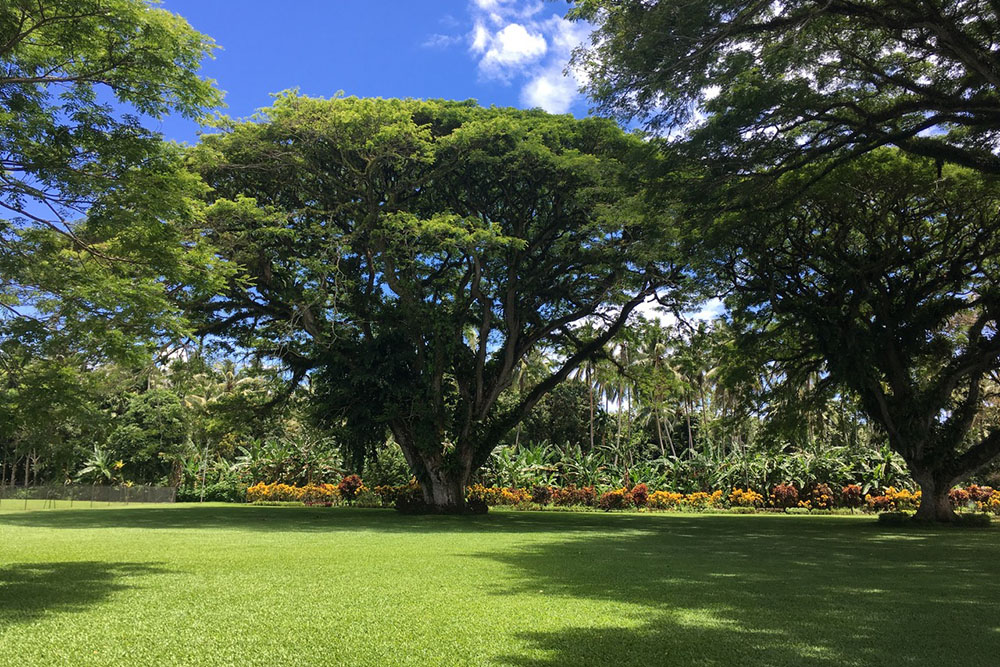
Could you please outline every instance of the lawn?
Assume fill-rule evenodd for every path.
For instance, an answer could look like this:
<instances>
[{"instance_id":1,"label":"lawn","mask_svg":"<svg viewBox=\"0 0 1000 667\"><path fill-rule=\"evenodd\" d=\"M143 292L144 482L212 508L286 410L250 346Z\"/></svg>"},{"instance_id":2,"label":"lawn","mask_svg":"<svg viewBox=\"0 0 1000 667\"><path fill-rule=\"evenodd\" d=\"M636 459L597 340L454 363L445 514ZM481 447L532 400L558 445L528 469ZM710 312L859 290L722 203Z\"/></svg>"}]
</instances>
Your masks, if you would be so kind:
<instances>
[{"instance_id":1,"label":"lawn","mask_svg":"<svg viewBox=\"0 0 1000 667\"><path fill-rule=\"evenodd\" d=\"M428 665L763 665L991 665L1000 654L1000 530L881 528L871 518L496 512L484 517L410 517L383 510L205 505L103 507L23 511L5 502L0 508L0 665Z\"/></svg>"}]
</instances>

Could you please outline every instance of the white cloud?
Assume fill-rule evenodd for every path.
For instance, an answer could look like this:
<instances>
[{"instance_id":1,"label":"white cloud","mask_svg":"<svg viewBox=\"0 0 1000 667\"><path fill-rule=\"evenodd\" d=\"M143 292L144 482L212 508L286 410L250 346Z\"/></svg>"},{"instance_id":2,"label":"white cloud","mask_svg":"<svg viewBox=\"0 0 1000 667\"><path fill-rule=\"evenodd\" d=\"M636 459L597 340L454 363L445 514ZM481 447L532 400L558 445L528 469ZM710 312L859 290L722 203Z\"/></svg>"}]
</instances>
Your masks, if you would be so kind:
<instances>
[{"instance_id":1,"label":"white cloud","mask_svg":"<svg viewBox=\"0 0 1000 667\"><path fill-rule=\"evenodd\" d=\"M433 34L428 39L423 42L422 46L426 48L446 48L463 41L465 39L460 35Z\"/></svg>"},{"instance_id":2,"label":"white cloud","mask_svg":"<svg viewBox=\"0 0 1000 667\"><path fill-rule=\"evenodd\" d=\"M530 31L522 25L517 23L510 23L493 35L490 40L490 44L479 64L481 71L490 76L502 77L510 70L519 68L544 56L548 48L545 37L539 33Z\"/></svg>"},{"instance_id":3,"label":"white cloud","mask_svg":"<svg viewBox=\"0 0 1000 667\"><path fill-rule=\"evenodd\" d=\"M567 113L578 95L578 83L574 77L565 75L561 69L550 69L540 73L528 82L523 88L521 94L522 103L530 108L539 107L551 113Z\"/></svg>"},{"instance_id":4,"label":"white cloud","mask_svg":"<svg viewBox=\"0 0 1000 667\"><path fill-rule=\"evenodd\" d=\"M482 77L521 85L521 103L528 107L539 107L553 113L567 113L580 99L579 90L586 82L581 71L567 71L572 51L588 39L593 27L588 24L569 21L555 14L540 16L546 5L542 0L471 0L469 4L473 26L467 36L470 53L476 60Z\"/></svg>"},{"instance_id":5,"label":"white cloud","mask_svg":"<svg viewBox=\"0 0 1000 667\"><path fill-rule=\"evenodd\" d=\"M489 44L491 39L491 34L482 23L477 23L472 31L470 42L470 49L473 53L478 54L483 53Z\"/></svg>"}]
</instances>

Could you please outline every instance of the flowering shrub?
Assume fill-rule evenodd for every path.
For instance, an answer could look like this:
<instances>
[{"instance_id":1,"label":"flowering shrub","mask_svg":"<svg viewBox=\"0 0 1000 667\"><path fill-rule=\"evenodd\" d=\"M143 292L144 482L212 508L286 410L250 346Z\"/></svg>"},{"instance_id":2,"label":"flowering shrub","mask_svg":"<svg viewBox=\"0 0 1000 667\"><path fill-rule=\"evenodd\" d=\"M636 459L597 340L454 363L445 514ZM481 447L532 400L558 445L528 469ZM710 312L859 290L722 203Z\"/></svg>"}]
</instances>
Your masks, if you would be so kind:
<instances>
[{"instance_id":1,"label":"flowering shrub","mask_svg":"<svg viewBox=\"0 0 1000 667\"><path fill-rule=\"evenodd\" d=\"M340 496L349 502L353 501L358 495L364 487L361 478L357 475L350 475L344 477L338 485Z\"/></svg>"},{"instance_id":2,"label":"flowering shrub","mask_svg":"<svg viewBox=\"0 0 1000 667\"><path fill-rule=\"evenodd\" d=\"M532 502L542 505L547 505L552 501L553 495L552 488L547 486L536 486L532 489L531 496Z\"/></svg>"},{"instance_id":3,"label":"flowering shrub","mask_svg":"<svg viewBox=\"0 0 1000 667\"><path fill-rule=\"evenodd\" d=\"M921 495L920 491L912 492L907 489L897 489L891 486L884 489L882 494L874 496L870 495L865 495L865 505L870 511L880 512L914 510L919 506Z\"/></svg>"},{"instance_id":4,"label":"flowering shrub","mask_svg":"<svg viewBox=\"0 0 1000 667\"><path fill-rule=\"evenodd\" d=\"M875 512L890 512L895 510L895 505L891 497L884 495L873 496L867 493L864 498L866 508Z\"/></svg>"},{"instance_id":5,"label":"flowering shrub","mask_svg":"<svg viewBox=\"0 0 1000 667\"><path fill-rule=\"evenodd\" d=\"M247 498L248 502L302 502L306 493L306 487L297 487L289 485L276 483L272 484L259 483L247 489Z\"/></svg>"},{"instance_id":6,"label":"flowering shrub","mask_svg":"<svg viewBox=\"0 0 1000 667\"><path fill-rule=\"evenodd\" d=\"M637 507L644 507L648 504L649 493L648 486L644 483L640 483L631 489L631 496L633 504Z\"/></svg>"},{"instance_id":7,"label":"flowering shrub","mask_svg":"<svg viewBox=\"0 0 1000 667\"><path fill-rule=\"evenodd\" d=\"M675 509L684 498L684 494L680 493L665 491L655 491L649 494L648 502L648 506L657 509Z\"/></svg>"},{"instance_id":8,"label":"flowering shrub","mask_svg":"<svg viewBox=\"0 0 1000 667\"><path fill-rule=\"evenodd\" d=\"M571 485L561 489L557 487L552 489L553 494L552 499L554 504L560 506L569 506L573 505L590 506L594 506L597 501L597 494L594 488L589 486L577 488L576 486Z\"/></svg>"},{"instance_id":9,"label":"flowering shrub","mask_svg":"<svg viewBox=\"0 0 1000 667\"><path fill-rule=\"evenodd\" d=\"M830 486L824 483L818 483L811 488L808 501L812 508L825 510L830 509L835 505L835 496Z\"/></svg>"},{"instance_id":10,"label":"flowering shrub","mask_svg":"<svg viewBox=\"0 0 1000 667\"><path fill-rule=\"evenodd\" d=\"M771 503L774 507L786 508L798 506L799 497L798 490L793 484L778 484L772 490L770 495Z\"/></svg>"},{"instance_id":11,"label":"flowering shrub","mask_svg":"<svg viewBox=\"0 0 1000 667\"><path fill-rule=\"evenodd\" d=\"M852 509L861 507L865 501L861 486L853 484L842 487L841 494L841 504L845 507L852 508Z\"/></svg>"},{"instance_id":12,"label":"flowering shrub","mask_svg":"<svg viewBox=\"0 0 1000 667\"><path fill-rule=\"evenodd\" d=\"M965 490L968 495L970 501L979 504L988 502L994 492L994 489L988 486L980 486L973 484L968 486Z\"/></svg>"},{"instance_id":13,"label":"flowering shrub","mask_svg":"<svg viewBox=\"0 0 1000 667\"><path fill-rule=\"evenodd\" d=\"M696 492L686 495L681 503L690 509L699 510L721 507L722 495L722 491L717 490L710 494L705 492Z\"/></svg>"},{"instance_id":14,"label":"flowering shrub","mask_svg":"<svg viewBox=\"0 0 1000 667\"><path fill-rule=\"evenodd\" d=\"M738 507L762 507L764 502L763 496L759 493L749 489L745 490L738 488L730 493L728 500L731 506Z\"/></svg>"},{"instance_id":15,"label":"flowering shrub","mask_svg":"<svg viewBox=\"0 0 1000 667\"><path fill-rule=\"evenodd\" d=\"M318 504L329 505L336 501L339 497L339 491L337 486L330 484L320 484L318 485L309 485L302 488L302 499L306 504L311 505Z\"/></svg>"},{"instance_id":16,"label":"flowering shrub","mask_svg":"<svg viewBox=\"0 0 1000 667\"><path fill-rule=\"evenodd\" d=\"M986 511L1000 515L1000 491L994 489L987 501L983 503L982 511Z\"/></svg>"},{"instance_id":17,"label":"flowering shrub","mask_svg":"<svg viewBox=\"0 0 1000 667\"><path fill-rule=\"evenodd\" d=\"M502 488L500 495L500 504L513 506L522 505L530 501L531 496L527 489L515 487Z\"/></svg>"},{"instance_id":18,"label":"flowering shrub","mask_svg":"<svg viewBox=\"0 0 1000 667\"><path fill-rule=\"evenodd\" d=\"M897 490L893 487L889 487L884 490L885 495L893 499L894 504L898 510L915 510L919 505L922 493L920 491L912 492L905 488Z\"/></svg>"},{"instance_id":19,"label":"flowering shrub","mask_svg":"<svg viewBox=\"0 0 1000 667\"><path fill-rule=\"evenodd\" d=\"M661 510L702 510L727 507L749 511L766 505L764 496L755 490L738 488L725 495L721 490L685 494L663 490L650 491L646 484L609 490L600 494L592 487L558 487L540 486L532 489L491 487L475 484L467 488L466 499L470 507L507 506L525 508L541 505L600 507L605 510L622 510L634 507ZM300 487L279 483L257 483L246 490L247 502L299 502L311 505L330 505L343 501L379 506L419 505L423 503L422 491L414 478L407 485L367 488L356 474L344 478L338 485L318 484ZM876 495L862 495L860 485L846 485L838 495L825 483L812 486L800 499L798 489L792 484L779 484L770 492L770 505L795 512L805 513L815 510L828 511L836 507L861 508L871 512L913 512L919 505L922 492L888 486ZM987 486L971 485L965 488L953 488L948 495L954 506L1000 515L1000 491Z\"/></svg>"},{"instance_id":20,"label":"flowering shrub","mask_svg":"<svg viewBox=\"0 0 1000 667\"><path fill-rule=\"evenodd\" d=\"M621 509L628 507L632 503L630 494L627 488L622 488L609 491L601 495L598 501L598 507L606 511Z\"/></svg>"}]
</instances>

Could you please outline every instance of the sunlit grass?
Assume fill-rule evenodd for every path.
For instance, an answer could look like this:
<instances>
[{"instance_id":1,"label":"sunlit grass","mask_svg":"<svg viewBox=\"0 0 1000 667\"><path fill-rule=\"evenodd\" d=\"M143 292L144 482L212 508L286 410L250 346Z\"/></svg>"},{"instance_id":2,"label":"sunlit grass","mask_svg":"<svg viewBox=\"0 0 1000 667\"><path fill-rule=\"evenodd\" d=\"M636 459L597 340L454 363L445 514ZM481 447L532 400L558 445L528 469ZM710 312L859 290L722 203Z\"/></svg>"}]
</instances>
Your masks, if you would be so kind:
<instances>
[{"instance_id":1,"label":"sunlit grass","mask_svg":"<svg viewBox=\"0 0 1000 667\"><path fill-rule=\"evenodd\" d=\"M1000 651L999 531L888 529L862 517L642 515L500 512L483 517L407 517L388 510L223 506L138 506L16 511L4 501L0 509L0 665L256 665L515 664L757 665L992 664Z\"/></svg>"}]
</instances>

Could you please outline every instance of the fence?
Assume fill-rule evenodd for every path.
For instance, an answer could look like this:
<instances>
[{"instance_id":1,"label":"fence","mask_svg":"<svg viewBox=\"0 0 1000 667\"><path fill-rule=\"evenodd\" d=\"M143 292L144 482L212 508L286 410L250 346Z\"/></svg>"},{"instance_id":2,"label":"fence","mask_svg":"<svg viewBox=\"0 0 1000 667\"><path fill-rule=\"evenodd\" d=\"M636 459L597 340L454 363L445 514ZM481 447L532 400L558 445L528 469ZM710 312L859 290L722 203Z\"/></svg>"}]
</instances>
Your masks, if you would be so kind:
<instances>
[{"instance_id":1,"label":"fence","mask_svg":"<svg viewBox=\"0 0 1000 667\"><path fill-rule=\"evenodd\" d=\"M42 501L42 506L55 506L55 501L68 501L71 507L74 503L170 503L176 501L176 487L136 486L60 485L62 486L31 486L27 487L7 486L0 486L0 503L23 501L26 508L29 501Z\"/></svg>"}]
</instances>

